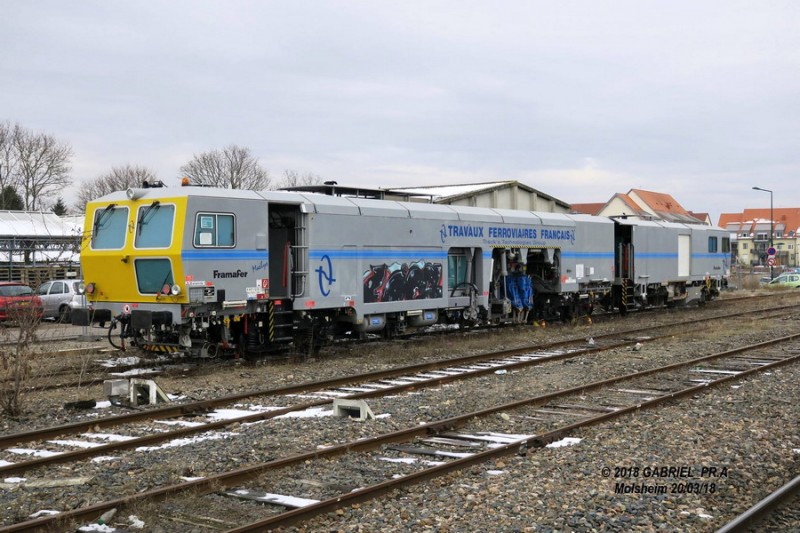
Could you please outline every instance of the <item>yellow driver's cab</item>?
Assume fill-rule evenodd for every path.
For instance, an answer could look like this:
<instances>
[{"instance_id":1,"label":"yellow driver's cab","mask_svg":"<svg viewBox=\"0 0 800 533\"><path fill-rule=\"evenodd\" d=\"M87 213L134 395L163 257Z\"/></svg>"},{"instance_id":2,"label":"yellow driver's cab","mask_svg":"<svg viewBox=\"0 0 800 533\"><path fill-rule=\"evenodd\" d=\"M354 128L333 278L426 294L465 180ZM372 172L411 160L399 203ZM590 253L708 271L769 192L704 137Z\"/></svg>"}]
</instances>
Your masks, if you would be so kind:
<instances>
[{"instance_id":1,"label":"yellow driver's cab","mask_svg":"<svg viewBox=\"0 0 800 533\"><path fill-rule=\"evenodd\" d=\"M174 312L180 317L180 304L187 302L181 260L181 247L187 200L187 196L168 197L158 196L159 189L130 189L126 192L114 193L88 204L81 250L81 259L85 292L95 312L94 322L104 321L121 312L129 312L133 309L146 309L154 304L163 309L165 304L175 306Z\"/></svg>"}]
</instances>

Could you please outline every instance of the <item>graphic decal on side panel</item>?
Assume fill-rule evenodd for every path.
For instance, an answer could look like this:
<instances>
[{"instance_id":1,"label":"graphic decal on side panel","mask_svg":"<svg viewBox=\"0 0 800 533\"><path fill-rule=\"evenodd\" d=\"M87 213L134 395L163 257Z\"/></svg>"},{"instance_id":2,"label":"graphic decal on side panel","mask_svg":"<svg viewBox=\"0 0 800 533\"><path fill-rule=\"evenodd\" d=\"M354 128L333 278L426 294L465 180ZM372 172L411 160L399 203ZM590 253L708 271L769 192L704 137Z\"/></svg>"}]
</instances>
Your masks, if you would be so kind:
<instances>
[{"instance_id":1,"label":"graphic decal on side panel","mask_svg":"<svg viewBox=\"0 0 800 533\"><path fill-rule=\"evenodd\" d=\"M371 303L423 299L442 298L443 268L441 263L432 263L421 260L413 263L403 263L395 262L391 264L370 265L370 269L363 273L364 303Z\"/></svg>"},{"instance_id":2,"label":"graphic decal on side panel","mask_svg":"<svg viewBox=\"0 0 800 533\"><path fill-rule=\"evenodd\" d=\"M318 279L320 292L323 297L327 297L330 293L330 288L336 280L333 274L333 269L331 260L328 255L323 255L320 259L321 265L314 271L318 273Z\"/></svg>"}]
</instances>

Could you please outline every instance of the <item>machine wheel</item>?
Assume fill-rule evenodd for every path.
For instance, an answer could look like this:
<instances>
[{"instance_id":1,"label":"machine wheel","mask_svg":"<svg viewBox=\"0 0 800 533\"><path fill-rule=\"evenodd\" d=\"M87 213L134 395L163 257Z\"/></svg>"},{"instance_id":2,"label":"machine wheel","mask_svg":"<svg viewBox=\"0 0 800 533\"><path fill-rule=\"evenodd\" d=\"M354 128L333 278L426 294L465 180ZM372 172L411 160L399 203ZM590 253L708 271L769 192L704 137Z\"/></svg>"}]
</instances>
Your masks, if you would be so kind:
<instances>
[{"instance_id":1,"label":"machine wheel","mask_svg":"<svg viewBox=\"0 0 800 533\"><path fill-rule=\"evenodd\" d=\"M59 312L58 318L58 322L62 323L67 324L71 323L71 308L66 305L60 307Z\"/></svg>"}]
</instances>

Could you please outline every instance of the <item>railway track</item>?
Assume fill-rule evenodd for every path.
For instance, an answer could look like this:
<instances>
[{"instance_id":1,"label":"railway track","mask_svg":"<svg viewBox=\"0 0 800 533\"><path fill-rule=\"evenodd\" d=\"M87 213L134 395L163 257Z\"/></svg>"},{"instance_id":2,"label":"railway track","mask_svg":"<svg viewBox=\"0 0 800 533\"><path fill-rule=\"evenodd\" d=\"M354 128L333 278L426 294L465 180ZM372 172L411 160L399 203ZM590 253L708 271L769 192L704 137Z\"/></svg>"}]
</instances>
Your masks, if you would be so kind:
<instances>
[{"instance_id":1,"label":"railway track","mask_svg":"<svg viewBox=\"0 0 800 533\"><path fill-rule=\"evenodd\" d=\"M671 328L682 328L679 334L688 334L697 331L685 327L723 318L717 316L700 320L696 319L596 336L589 343L585 338L551 343L542 346L521 348L454 358L364 374L273 389L256 390L214 399L184 403L99 419L94 418L84 421L0 437L0 448L8 449L16 445L59 438L50 444L60 445L66 442L63 437L92 431L96 441L89 447L68 451L47 449L48 443L43 441L41 456L26 461L0 466L0 477L18 474L44 466L86 459L123 450L152 445L212 430L220 430L233 424L250 423L331 404L334 398L363 399L400 393L405 391L437 386L454 381L469 379L496 372L507 372L522 368L655 341L675 336ZM283 406L266 412L243 414L234 418L213 419L216 409L228 408L240 402L259 398L282 398ZM143 428L130 429L126 439L103 443L103 436L96 431L135 423L147 423ZM167 431L153 431L152 422L178 418L191 419L191 425ZM319 399L297 403L292 396L311 393L318 394ZM793 306L755 312L772 316L792 310ZM753 310L727 314L727 320L754 314ZM662 334L646 334L664 330Z\"/></svg>"},{"instance_id":2,"label":"railway track","mask_svg":"<svg viewBox=\"0 0 800 533\"><path fill-rule=\"evenodd\" d=\"M42 518L2 528L0 532L41 530L70 521L89 521L111 509L125 507L144 500L154 501L169 498L170 513L174 514L186 498L196 498L203 494L222 493L234 498L275 503L281 508L294 508L230 529L235 532L260 531L290 524L342 506L368 500L391 490L511 454L526 452L546 445L569 434L576 429L606 421L690 395L700 394L713 387L782 365L800 361L800 350L796 348L800 333L781 338L638 372L621 375L515 401L362 439L289 456L180 484L159 488L63 513L55 518ZM281 469L302 466L304 477L323 480L331 468L346 469L357 454L365 454L372 460L402 465L390 480L380 479L354 490L334 491L323 483L301 497L290 492L297 489L296 472L278 473ZM435 456L437 464L408 471L408 458ZM763 353L767 349L783 343L793 343L792 351ZM515 433L509 433L498 414L514 420ZM529 421L529 431L519 434L519 421ZM481 428L488 420L497 430L488 432ZM364 464L363 456L355 463Z\"/></svg>"},{"instance_id":3,"label":"railway track","mask_svg":"<svg viewBox=\"0 0 800 533\"><path fill-rule=\"evenodd\" d=\"M717 530L717 533L743 533L763 525L763 523L772 513L796 499L800 493L800 476L797 476L757 503L752 507L721 528Z\"/></svg>"},{"instance_id":4,"label":"railway track","mask_svg":"<svg viewBox=\"0 0 800 533\"><path fill-rule=\"evenodd\" d=\"M83 347L34 354L36 359L55 361L56 366L39 370L24 383L25 391L42 391L86 387L100 383L106 379L136 375L144 377L176 372L185 376L188 372L196 370L199 364L207 368L213 365L239 364L239 361L198 362L194 361L171 360L167 358L139 358L112 348L89 348ZM716 308L763 302L768 299L772 304L777 299L792 299L794 293L774 295L762 295L716 300L709 303ZM56 363L76 356L82 357L81 361L65 366ZM0 387L13 385L13 380L3 378L0 382ZM601 316L594 319L601 321L614 317ZM450 334L459 332L448 330L439 333ZM420 334L411 334L407 338L417 338ZM105 357L104 359L96 359L95 355Z\"/></svg>"},{"instance_id":5,"label":"railway track","mask_svg":"<svg viewBox=\"0 0 800 533\"><path fill-rule=\"evenodd\" d=\"M402 386L407 389L421 389L424 385L423 380L417 380L419 381L402 384ZM508 368L503 368L496 366L490 365L483 369L477 369L484 374L490 373L494 372L498 370L504 370L508 371ZM576 357L580 354L576 354L577 350L574 352L570 352L571 348L567 347L562 347L564 352L560 354L555 354L556 356L571 357ZM459 372L456 372L454 375L437 376L436 379L440 383L454 379L458 379L456 376ZM359 393L355 393L354 395L360 394L366 397L372 396L376 396L381 393L374 392L370 393L364 392ZM633 342L640 342L644 339L638 338L634 339L629 339L625 341L629 345ZM477 358L476 360L464 362L460 362L457 364L472 364L477 362ZM595 339L596 344L600 344L604 341L599 337ZM586 344L585 338L584 340L577 340L573 342ZM416 371L425 372L427 368L422 368L413 370ZM594 346L589 349L592 350L596 350L600 347ZM618 349L625 344L621 344L613 347ZM69 519L68 515L64 514L62 518ZM245 421L245 419L241 419L236 423L241 423ZM536 357L534 357L532 364L536 364ZM542 412L537 414L530 416L541 416ZM573 409L573 410L572 415L579 411ZM630 334L630 332L624 332L623 335ZM448 364L453 365L453 361L449 361ZM297 409L303 406L295 406ZM426 431L432 431L429 427ZM327 399L326 402L330 402L330 399ZM641 329L638 333L642 333ZM425 367L428 365L423 365L421 366ZM611 344L610 340L608 344ZM582 347L586 349L586 346ZM564 405L570 405L569 403ZM255 416L261 416L260 414ZM313 453L319 453L318 451ZM663 325L659 327L664 327ZM460 379L463 379L463 375L462 377ZM335 386L334 384L330 386ZM298 388L298 393L300 390ZM384 386L384 390L386 389ZM510 370L513 371L513 369Z\"/></svg>"}]
</instances>

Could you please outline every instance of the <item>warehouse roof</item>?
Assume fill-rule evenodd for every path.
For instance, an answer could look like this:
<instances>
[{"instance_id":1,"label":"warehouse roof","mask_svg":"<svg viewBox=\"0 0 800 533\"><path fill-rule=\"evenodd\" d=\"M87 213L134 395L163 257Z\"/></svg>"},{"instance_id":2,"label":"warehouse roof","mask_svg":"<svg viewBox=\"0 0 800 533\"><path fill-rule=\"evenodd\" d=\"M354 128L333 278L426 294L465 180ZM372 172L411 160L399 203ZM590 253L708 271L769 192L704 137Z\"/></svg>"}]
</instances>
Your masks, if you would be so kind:
<instances>
[{"instance_id":1,"label":"warehouse roof","mask_svg":"<svg viewBox=\"0 0 800 533\"><path fill-rule=\"evenodd\" d=\"M74 237L81 234L82 227L82 217L67 217L63 218L53 213L18 211L0 211L0 238L6 238L21 237L25 238L34 237Z\"/></svg>"},{"instance_id":2,"label":"warehouse roof","mask_svg":"<svg viewBox=\"0 0 800 533\"><path fill-rule=\"evenodd\" d=\"M552 196L514 180L468 184L423 186L413 187L405 187L386 189L386 195L403 195L421 197L429 197L433 203L446 203L477 194L513 187L531 194L550 200L567 209L569 204Z\"/></svg>"}]
</instances>

